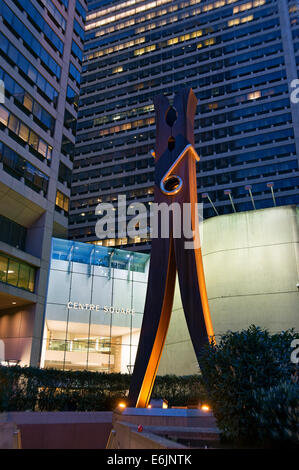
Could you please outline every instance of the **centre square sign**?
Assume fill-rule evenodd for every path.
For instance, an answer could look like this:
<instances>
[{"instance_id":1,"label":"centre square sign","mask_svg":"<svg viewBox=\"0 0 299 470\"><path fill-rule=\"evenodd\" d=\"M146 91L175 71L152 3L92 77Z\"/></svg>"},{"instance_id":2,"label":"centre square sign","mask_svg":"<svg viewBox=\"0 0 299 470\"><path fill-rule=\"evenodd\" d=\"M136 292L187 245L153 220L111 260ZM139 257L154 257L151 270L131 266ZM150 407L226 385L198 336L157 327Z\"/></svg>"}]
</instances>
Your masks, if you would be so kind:
<instances>
[{"instance_id":1,"label":"centre square sign","mask_svg":"<svg viewBox=\"0 0 299 470\"><path fill-rule=\"evenodd\" d=\"M135 309L127 308L112 306L105 306L101 307L100 305L76 302L68 302L67 307L68 309L81 310L86 310L103 311L106 313L119 314L130 315L134 315L135 313Z\"/></svg>"}]
</instances>

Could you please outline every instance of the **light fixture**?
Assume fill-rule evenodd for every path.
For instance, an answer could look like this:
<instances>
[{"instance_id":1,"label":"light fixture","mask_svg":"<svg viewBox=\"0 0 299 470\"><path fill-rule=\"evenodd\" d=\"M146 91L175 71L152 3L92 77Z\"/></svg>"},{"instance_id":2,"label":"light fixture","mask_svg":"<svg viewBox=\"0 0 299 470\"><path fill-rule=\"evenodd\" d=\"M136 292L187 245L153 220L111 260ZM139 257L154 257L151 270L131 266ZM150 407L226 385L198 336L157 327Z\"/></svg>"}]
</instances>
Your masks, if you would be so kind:
<instances>
[{"instance_id":1,"label":"light fixture","mask_svg":"<svg viewBox=\"0 0 299 470\"><path fill-rule=\"evenodd\" d=\"M120 402L118 405L119 408L124 409L126 408L126 404L124 402Z\"/></svg>"},{"instance_id":2,"label":"light fixture","mask_svg":"<svg viewBox=\"0 0 299 470\"><path fill-rule=\"evenodd\" d=\"M200 408L201 410L206 412L210 411L210 409L209 405L203 404Z\"/></svg>"},{"instance_id":3,"label":"light fixture","mask_svg":"<svg viewBox=\"0 0 299 470\"><path fill-rule=\"evenodd\" d=\"M13 301L15 302L12 302L12 305L16 305L17 302Z\"/></svg>"},{"instance_id":4,"label":"light fixture","mask_svg":"<svg viewBox=\"0 0 299 470\"><path fill-rule=\"evenodd\" d=\"M230 201L234 211L236 214L236 210L231 194L232 191L229 189L225 190L224 189L224 194L229 196Z\"/></svg>"},{"instance_id":5,"label":"light fixture","mask_svg":"<svg viewBox=\"0 0 299 470\"><path fill-rule=\"evenodd\" d=\"M254 210L256 210L256 208L252 193L252 186L250 185L246 185L245 188L249 192L251 200Z\"/></svg>"},{"instance_id":6,"label":"light fixture","mask_svg":"<svg viewBox=\"0 0 299 470\"><path fill-rule=\"evenodd\" d=\"M168 407L168 403L166 399L158 398L154 399L151 399L150 404L149 402L148 408L158 408L167 409Z\"/></svg>"},{"instance_id":7,"label":"light fixture","mask_svg":"<svg viewBox=\"0 0 299 470\"><path fill-rule=\"evenodd\" d=\"M276 205L276 201L273 188L274 187L274 183L272 182L268 182L267 185L267 187L271 189L272 197L274 205L275 207Z\"/></svg>"},{"instance_id":8,"label":"light fixture","mask_svg":"<svg viewBox=\"0 0 299 470\"><path fill-rule=\"evenodd\" d=\"M202 193L202 198L207 198L212 206L217 216L219 215L219 214L215 206L210 197L208 193Z\"/></svg>"}]
</instances>

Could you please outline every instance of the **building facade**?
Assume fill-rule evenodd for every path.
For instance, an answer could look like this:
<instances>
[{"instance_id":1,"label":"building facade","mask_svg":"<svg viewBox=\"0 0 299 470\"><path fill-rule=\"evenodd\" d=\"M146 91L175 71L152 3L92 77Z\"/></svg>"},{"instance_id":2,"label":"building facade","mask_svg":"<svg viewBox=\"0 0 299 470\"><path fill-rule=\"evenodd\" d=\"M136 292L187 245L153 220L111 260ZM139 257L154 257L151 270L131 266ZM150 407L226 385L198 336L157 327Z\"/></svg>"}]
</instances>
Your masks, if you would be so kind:
<instances>
[{"instance_id":1,"label":"building facade","mask_svg":"<svg viewBox=\"0 0 299 470\"><path fill-rule=\"evenodd\" d=\"M89 0L88 7L72 190L69 235L73 239L112 246L128 245L135 249L147 249L148 237L117 237L99 242L95 234L95 208L99 202L115 203L119 194L126 194L128 204L138 201L150 205L153 199L153 181L154 161L150 153L155 144L155 119L153 103L153 95L164 93L171 98L178 89L185 86L192 87L199 101L195 123L195 135L196 149L201 158L197 170L199 201L204 203L204 217L289 204L299 203L298 187L299 129L298 104L291 101L292 81L298 77L299 53L299 13L297 1L277 0L236 1L232 0L137 0L131 1Z\"/></svg>"},{"instance_id":2,"label":"building facade","mask_svg":"<svg viewBox=\"0 0 299 470\"><path fill-rule=\"evenodd\" d=\"M27 364L37 365L40 355L52 235L67 236L72 164L81 67L86 9L85 0L16 0L0 0L0 78L1 82L0 129L0 338L5 340L6 353L12 362L22 356Z\"/></svg>"}]
</instances>

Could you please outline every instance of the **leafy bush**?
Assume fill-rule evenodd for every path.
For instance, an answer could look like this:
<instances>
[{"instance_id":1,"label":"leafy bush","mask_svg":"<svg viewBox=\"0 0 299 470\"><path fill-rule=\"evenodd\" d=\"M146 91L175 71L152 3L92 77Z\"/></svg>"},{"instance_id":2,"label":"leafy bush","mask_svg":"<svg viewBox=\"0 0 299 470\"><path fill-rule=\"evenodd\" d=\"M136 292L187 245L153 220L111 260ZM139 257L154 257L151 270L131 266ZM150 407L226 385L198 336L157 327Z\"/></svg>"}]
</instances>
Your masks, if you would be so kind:
<instances>
[{"instance_id":1,"label":"leafy bush","mask_svg":"<svg viewBox=\"0 0 299 470\"><path fill-rule=\"evenodd\" d=\"M290 360L291 352L291 341L299 336L292 330L271 335L268 331L252 325L246 330L239 332L229 332L223 336L218 344L212 343L206 347L200 359L202 376L201 381L205 388L206 394L206 399L211 405L219 427L224 437L231 439L256 440L260 423L258 413L253 412L257 409L257 393L262 390L268 391L272 387L278 386L282 382L290 382L295 366Z\"/></svg>"},{"instance_id":2,"label":"leafy bush","mask_svg":"<svg viewBox=\"0 0 299 470\"><path fill-rule=\"evenodd\" d=\"M92 411L113 410L119 401L127 397L131 376L123 374L111 374L82 371L64 371L53 369L42 369L16 366L10 367L0 366L0 411L22 411L26 410L39 411ZM181 377L173 376L157 377L152 397L162 397L167 399L170 405L197 404L200 398L201 390L199 386L198 376Z\"/></svg>"},{"instance_id":3,"label":"leafy bush","mask_svg":"<svg viewBox=\"0 0 299 470\"><path fill-rule=\"evenodd\" d=\"M281 444L299 444L299 384L287 383L283 382L278 385L267 390L263 389L253 393L256 403L256 408L253 412L253 416L259 424L257 431L260 441L267 441L278 442Z\"/></svg>"}]
</instances>

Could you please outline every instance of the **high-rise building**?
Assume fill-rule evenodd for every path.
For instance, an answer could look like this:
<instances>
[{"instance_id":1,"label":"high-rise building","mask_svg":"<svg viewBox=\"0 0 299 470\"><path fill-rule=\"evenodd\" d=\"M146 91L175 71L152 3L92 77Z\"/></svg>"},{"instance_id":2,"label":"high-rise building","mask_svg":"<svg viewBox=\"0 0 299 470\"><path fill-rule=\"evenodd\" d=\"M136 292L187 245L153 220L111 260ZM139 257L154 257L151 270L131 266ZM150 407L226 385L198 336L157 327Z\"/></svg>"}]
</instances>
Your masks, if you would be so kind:
<instances>
[{"instance_id":1,"label":"high-rise building","mask_svg":"<svg viewBox=\"0 0 299 470\"><path fill-rule=\"evenodd\" d=\"M1 81L0 128L0 332L1 344L5 343L5 360L18 361L21 357L23 364L37 365L40 355L52 235L67 236L71 176L80 76L83 54L84 25L87 5L84 0L0 0L0 77Z\"/></svg>"},{"instance_id":2,"label":"high-rise building","mask_svg":"<svg viewBox=\"0 0 299 470\"><path fill-rule=\"evenodd\" d=\"M132 249L144 249L148 247L148 238L129 239L118 236L114 239L99 241L95 234L95 207L100 202L114 202L119 194L126 194L128 203L135 201L150 204L153 199L153 171L154 161L150 153L155 143L155 120L153 102L153 95L164 93L171 98L178 89L185 86L192 87L199 101L195 123L196 148L201 158L197 168L199 202L204 202L204 217L280 205L298 203L299 109L295 99L291 100L292 87L291 82L298 77L299 61L299 9L297 1L277 0L238 1L234 0L89 0L88 8L73 178L69 234L72 239L111 246L130 245Z\"/></svg>"}]
</instances>

